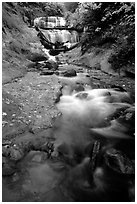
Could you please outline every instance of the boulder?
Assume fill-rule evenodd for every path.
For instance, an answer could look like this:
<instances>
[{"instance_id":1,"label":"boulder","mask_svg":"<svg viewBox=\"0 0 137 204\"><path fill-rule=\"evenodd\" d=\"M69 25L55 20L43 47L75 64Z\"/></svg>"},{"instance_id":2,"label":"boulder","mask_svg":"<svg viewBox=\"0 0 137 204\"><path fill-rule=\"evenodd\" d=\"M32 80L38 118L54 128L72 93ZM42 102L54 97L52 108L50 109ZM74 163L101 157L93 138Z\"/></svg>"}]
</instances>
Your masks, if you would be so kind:
<instances>
[{"instance_id":1,"label":"boulder","mask_svg":"<svg viewBox=\"0 0 137 204\"><path fill-rule=\"evenodd\" d=\"M23 158L24 154L24 150L19 147L21 146L17 146L16 144L14 145L10 145L12 146L6 145L2 147L2 152L3 156L7 157L12 161L17 161Z\"/></svg>"},{"instance_id":2,"label":"boulder","mask_svg":"<svg viewBox=\"0 0 137 204\"><path fill-rule=\"evenodd\" d=\"M46 57L45 54L41 53L32 53L26 57L33 62L35 62L44 61L48 59L47 55Z\"/></svg>"},{"instance_id":3,"label":"boulder","mask_svg":"<svg viewBox=\"0 0 137 204\"><path fill-rule=\"evenodd\" d=\"M46 62L46 66L44 67L46 67L53 70L57 70L58 68L58 63L50 59L49 58Z\"/></svg>"},{"instance_id":4,"label":"boulder","mask_svg":"<svg viewBox=\"0 0 137 204\"><path fill-rule=\"evenodd\" d=\"M134 175L135 173L135 165L134 161L130 159L120 151L117 150L113 148L111 148L107 150L105 154L105 162L108 167L115 172L120 173L118 174L130 175Z\"/></svg>"},{"instance_id":5,"label":"boulder","mask_svg":"<svg viewBox=\"0 0 137 204\"><path fill-rule=\"evenodd\" d=\"M75 70L74 69L71 69L64 71L60 74L66 77L72 77L77 76L77 74Z\"/></svg>"},{"instance_id":6,"label":"boulder","mask_svg":"<svg viewBox=\"0 0 137 204\"><path fill-rule=\"evenodd\" d=\"M16 167L15 163L11 161L7 158L6 157L2 157L2 175L4 176L8 176L13 175L16 171Z\"/></svg>"}]
</instances>

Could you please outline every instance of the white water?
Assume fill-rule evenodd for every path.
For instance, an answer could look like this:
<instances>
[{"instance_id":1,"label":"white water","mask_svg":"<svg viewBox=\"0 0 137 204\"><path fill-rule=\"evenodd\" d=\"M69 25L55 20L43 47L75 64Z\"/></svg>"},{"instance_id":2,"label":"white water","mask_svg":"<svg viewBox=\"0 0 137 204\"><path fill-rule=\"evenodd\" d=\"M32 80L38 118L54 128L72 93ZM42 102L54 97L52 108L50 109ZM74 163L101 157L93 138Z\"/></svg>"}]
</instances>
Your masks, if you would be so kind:
<instances>
[{"instance_id":1,"label":"white water","mask_svg":"<svg viewBox=\"0 0 137 204\"><path fill-rule=\"evenodd\" d=\"M103 137L107 137L110 139L114 137L117 138L128 138L128 135L126 135L126 129L123 125L116 121L109 120L109 117L114 115L119 109L132 107L129 103L126 103L129 98L128 94L124 92L124 93L110 89L94 89L92 90L83 91L78 93L72 92L65 93L60 99L60 101L57 106L62 113L63 117L61 122L62 126L57 138L60 142L65 143L68 141L68 145L72 146L71 145L75 140L75 146L77 142L79 145L88 142L92 139L93 134L95 138L97 133L100 134L100 138ZM86 132L88 133L87 138L89 139L86 139Z\"/></svg>"},{"instance_id":2,"label":"white water","mask_svg":"<svg viewBox=\"0 0 137 204\"><path fill-rule=\"evenodd\" d=\"M48 31L44 31L44 33L47 32L50 37L50 41L53 43L57 42L56 41L60 42L64 42L64 43L68 41L71 43L74 43L79 42L79 37L77 32L75 31L72 32L65 30L60 31L62 30L50 30Z\"/></svg>"},{"instance_id":3,"label":"white water","mask_svg":"<svg viewBox=\"0 0 137 204\"><path fill-rule=\"evenodd\" d=\"M88 172L90 158L87 154L85 150L93 143L96 138L101 141L103 137L108 138L123 139L127 138L126 132L126 128L115 120L110 121L105 119L111 115L113 115L118 108L124 107L128 107L132 106L126 102L129 100L129 95L124 92L115 91L111 89L89 89L89 86L86 90L77 93L67 87L63 92L64 93L57 105L58 109L62 112L62 117L58 118L53 129L53 133L56 139L54 145L56 146L52 156L59 152L61 152L66 161L72 162L73 166L61 161L48 160L44 152L32 151L20 162L20 171L6 180L3 180L3 201L34 202L38 201L41 202L55 202L60 201L69 202L70 192L81 201L85 201L87 199L91 201L95 200L96 201L105 199L103 193L109 191L109 186L114 184L109 175L109 179L104 167L97 167L93 173L93 184L89 183ZM69 79L70 85L79 77L82 75ZM80 156L81 160L79 163L76 159L76 156ZM64 80L68 78L64 76Z\"/></svg>"},{"instance_id":4,"label":"white water","mask_svg":"<svg viewBox=\"0 0 137 204\"><path fill-rule=\"evenodd\" d=\"M68 41L71 43L74 43L79 42L79 36L77 32L76 31L60 30L46 30L48 31L43 31L43 32L49 40L53 43L57 42L56 41L60 42L64 42L64 43ZM44 17L41 17L34 19L34 26L38 25L41 28L53 28L57 26L65 26L66 22L65 22L64 18L60 17L48 17L48 19L47 19Z\"/></svg>"}]
</instances>

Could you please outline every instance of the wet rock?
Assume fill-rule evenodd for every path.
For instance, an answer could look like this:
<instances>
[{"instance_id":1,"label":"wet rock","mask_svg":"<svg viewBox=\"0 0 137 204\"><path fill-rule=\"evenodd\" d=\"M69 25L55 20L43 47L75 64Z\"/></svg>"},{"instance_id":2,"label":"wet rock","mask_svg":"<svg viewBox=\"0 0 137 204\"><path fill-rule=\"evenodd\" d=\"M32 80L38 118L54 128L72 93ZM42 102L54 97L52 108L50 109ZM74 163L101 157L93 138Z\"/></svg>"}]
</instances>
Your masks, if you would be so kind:
<instances>
[{"instance_id":1,"label":"wet rock","mask_svg":"<svg viewBox=\"0 0 137 204\"><path fill-rule=\"evenodd\" d=\"M34 155L34 156L32 160L34 162L38 162L38 163L42 161L42 155L41 154L38 154Z\"/></svg>"},{"instance_id":2,"label":"wet rock","mask_svg":"<svg viewBox=\"0 0 137 204\"><path fill-rule=\"evenodd\" d=\"M32 159L33 162L41 163L42 162L46 160L47 160L48 156L48 154L44 152L40 152L36 154L35 154Z\"/></svg>"},{"instance_id":3,"label":"wet rock","mask_svg":"<svg viewBox=\"0 0 137 204\"><path fill-rule=\"evenodd\" d=\"M15 145L12 146L6 145L4 147L3 145L2 152L3 155L11 160L16 161L20 160L24 155L23 148L22 150L19 146Z\"/></svg>"},{"instance_id":4,"label":"wet rock","mask_svg":"<svg viewBox=\"0 0 137 204\"><path fill-rule=\"evenodd\" d=\"M84 85L80 84L76 84L74 90L78 92L84 91L85 90Z\"/></svg>"},{"instance_id":5,"label":"wet rock","mask_svg":"<svg viewBox=\"0 0 137 204\"><path fill-rule=\"evenodd\" d=\"M63 86L60 86L57 92L56 93L55 99L55 103L58 103L60 100L61 95L62 97L62 92Z\"/></svg>"},{"instance_id":6,"label":"wet rock","mask_svg":"<svg viewBox=\"0 0 137 204\"><path fill-rule=\"evenodd\" d=\"M113 88L117 90L117 91L126 92L126 91L123 87L116 85L111 85L111 88Z\"/></svg>"},{"instance_id":7,"label":"wet rock","mask_svg":"<svg viewBox=\"0 0 137 204\"><path fill-rule=\"evenodd\" d=\"M74 69L70 69L68 70L67 70L61 73L61 75L65 76L66 77L72 77L77 76L77 74L75 70Z\"/></svg>"},{"instance_id":8,"label":"wet rock","mask_svg":"<svg viewBox=\"0 0 137 204\"><path fill-rule=\"evenodd\" d=\"M17 182L20 178L18 173L16 172L15 172L12 177L12 181L15 182Z\"/></svg>"},{"instance_id":9,"label":"wet rock","mask_svg":"<svg viewBox=\"0 0 137 204\"><path fill-rule=\"evenodd\" d=\"M16 168L15 163L11 161L5 157L2 157L2 175L4 176L8 176L12 175L16 172Z\"/></svg>"},{"instance_id":10,"label":"wet rock","mask_svg":"<svg viewBox=\"0 0 137 204\"><path fill-rule=\"evenodd\" d=\"M57 71L53 72L57 75L59 75L59 71Z\"/></svg>"},{"instance_id":11,"label":"wet rock","mask_svg":"<svg viewBox=\"0 0 137 204\"><path fill-rule=\"evenodd\" d=\"M53 70L57 70L58 68L58 63L50 59L49 58L46 62L45 68L46 67Z\"/></svg>"},{"instance_id":12,"label":"wet rock","mask_svg":"<svg viewBox=\"0 0 137 204\"><path fill-rule=\"evenodd\" d=\"M27 58L33 62L35 62L44 61L48 59L47 55L46 57L45 54L39 53L34 53L32 54Z\"/></svg>"},{"instance_id":13,"label":"wet rock","mask_svg":"<svg viewBox=\"0 0 137 204\"><path fill-rule=\"evenodd\" d=\"M13 147L11 150L10 154L10 158L13 160L17 160L16 161L21 159L24 155L24 152L18 147Z\"/></svg>"},{"instance_id":14,"label":"wet rock","mask_svg":"<svg viewBox=\"0 0 137 204\"><path fill-rule=\"evenodd\" d=\"M27 65L28 68L30 69L35 67L37 63L35 62L29 62Z\"/></svg>"},{"instance_id":15,"label":"wet rock","mask_svg":"<svg viewBox=\"0 0 137 204\"><path fill-rule=\"evenodd\" d=\"M128 175L134 175L135 173L135 165L133 161L126 157L127 156L122 153L122 152L117 150L113 148L112 148L108 150L107 150L105 155L104 158L105 156L105 161L108 167L112 170L118 173Z\"/></svg>"},{"instance_id":16,"label":"wet rock","mask_svg":"<svg viewBox=\"0 0 137 204\"><path fill-rule=\"evenodd\" d=\"M88 93L79 93L75 96L78 98L82 100L82 99L86 99L88 97Z\"/></svg>"},{"instance_id":17,"label":"wet rock","mask_svg":"<svg viewBox=\"0 0 137 204\"><path fill-rule=\"evenodd\" d=\"M128 108L122 113L118 119L118 121L122 124L123 124L127 127L129 132L131 136L134 134L135 130L135 107L133 106L129 108Z\"/></svg>"},{"instance_id":18,"label":"wet rock","mask_svg":"<svg viewBox=\"0 0 137 204\"><path fill-rule=\"evenodd\" d=\"M54 71L45 69L43 69L40 74L41 75L53 75L54 73Z\"/></svg>"},{"instance_id":19,"label":"wet rock","mask_svg":"<svg viewBox=\"0 0 137 204\"><path fill-rule=\"evenodd\" d=\"M53 49L49 51L49 54L55 56L59 54L61 52L57 50L53 50Z\"/></svg>"},{"instance_id":20,"label":"wet rock","mask_svg":"<svg viewBox=\"0 0 137 204\"><path fill-rule=\"evenodd\" d=\"M42 70L43 68L43 64L46 65L44 63L42 64L38 62L30 62L29 64L28 62L27 68L28 66L28 71Z\"/></svg>"}]
</instances>

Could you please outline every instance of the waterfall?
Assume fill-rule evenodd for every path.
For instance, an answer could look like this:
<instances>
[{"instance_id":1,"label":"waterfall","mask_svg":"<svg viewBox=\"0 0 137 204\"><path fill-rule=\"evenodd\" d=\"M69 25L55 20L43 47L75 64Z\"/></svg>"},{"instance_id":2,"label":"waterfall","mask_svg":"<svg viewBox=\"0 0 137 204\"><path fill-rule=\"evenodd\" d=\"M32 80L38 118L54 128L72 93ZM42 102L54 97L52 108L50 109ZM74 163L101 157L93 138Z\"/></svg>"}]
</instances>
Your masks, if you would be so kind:
<instances>
[{"instance_id":1,"label":"waterfall","mask_svg":"<svg viewBox=\"0 0 137 204\"><path fill-rule=\"evenodd\" d=\"M71 38L70 42L73 43L79 42L79 36L77 32L76 31L72 31L71 34Z\"/></svg>"},{"instance_id":2,"label":"waterfall","mask_svg":"<svg viewBox=\"0 0 137 204\"><path fill-rule=\"evenodd\" d=\"M58 42L56 41L63 43L67 42L67 41L72 44L75 43L79 42L79 36L77 32L76 31L60 30L54 29L56 30L52 30L42 31L47 38L49 40L53 43ZM62 27L66 25L66 22L64 18L63 17L59 17L52 16L48 17L41 17L34 19L34 26L38 26L37 25L41 28L51 28L58 27L59 25L59 27L63 26Z\"/></svg>"}]
</instances>

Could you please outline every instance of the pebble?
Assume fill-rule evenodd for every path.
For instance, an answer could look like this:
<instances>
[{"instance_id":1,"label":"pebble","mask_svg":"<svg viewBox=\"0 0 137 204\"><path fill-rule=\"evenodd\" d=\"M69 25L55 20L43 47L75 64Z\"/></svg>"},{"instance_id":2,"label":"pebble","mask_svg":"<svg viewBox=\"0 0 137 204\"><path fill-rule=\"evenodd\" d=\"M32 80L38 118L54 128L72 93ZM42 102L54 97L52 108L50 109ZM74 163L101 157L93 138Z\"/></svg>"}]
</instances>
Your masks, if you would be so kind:
<instances>
[{"instance_id":1,"label":"pebble","mask_svg":"<svg viewBox=\"0 0 137 204\"><path fill-rule=\"evenodd\" d=\"M13 117L17 115L16 114L12 114Z\"/></svg>"},{"instance_id":2,"label":"pebble","mask_svg":"<svg viewBox=\"0 0 137 204\"><path fill-rule=\"evenodd\" d=\"M5 116L8 114L5 112L3 112L2 115Z\"/></svg>"},{"instance_id":3,"label":"pebble","mask_svg":"<svg viewBox=\"0 0 137 204\"><path fill-rule=\"evenodd\" d=\"M39 118L43 117L40 115L35 116L38 118Z\"/></svg>"},{"instance_id":4,"label":"pebble","mask_svg":"<svg viewBox=\"0 0 137 204\"><path fill-rule=\"evenodd\" d=\"M12 160L16 161L21 159L24 155L23 151L16 146L12 146L14 147L10 149L10 156L11 160Z\"/></svg>"},{"instance_id":5,"label":"pebble","mask_svg":"<svg viewBox=\"0 0 137 204\"><path fill-rule=\"evenodd\" d=\"M15 182L18 180L19 180L20 176L19 178L19 175L15 172L12 177L12 181Z\"/></svg>"},{"instance_id":6,"label":"pebble","mask_svg":"<svg viewBox=\"0 0 137 204\"><path fill-rule=\"evenodd\" d=\"M8 101L4 102L7 104L10 104L10 102Z\"/></svg>"},{"instance_id":7,"label":"pebble","mask_svg":"<svg viewBox=\"0 0 137 204\"><path fill-rule=\"evenodd\" d=\"M4 126L9 122L6 121L2 121L2 126Z\"/></svg>"},{"instance_id":8,"label":"pebble","mask_svg":"<svg viewBox=\"0 0 137 204\"><path fill-rule=\"evenodd\" d=\"M11 123L10 122L9 126L13 126L15 124Z\"/></svg>"},{"instance_id":9,"label":"pebble","mask_svg":"<svg viewBox=\"0 0 137 204\"><path fill-rule=\"evenodd\" d=\"M15 122L17 120L13 119L12 122Z\"/></svg>"}]
</instances>

